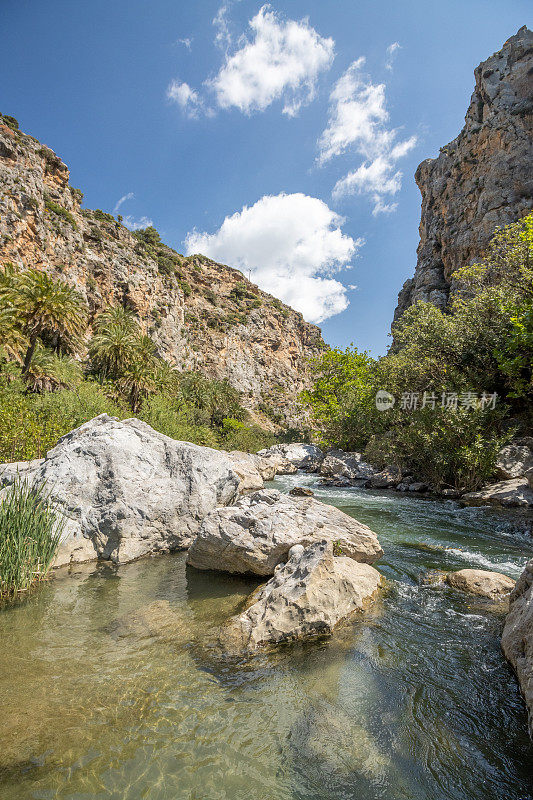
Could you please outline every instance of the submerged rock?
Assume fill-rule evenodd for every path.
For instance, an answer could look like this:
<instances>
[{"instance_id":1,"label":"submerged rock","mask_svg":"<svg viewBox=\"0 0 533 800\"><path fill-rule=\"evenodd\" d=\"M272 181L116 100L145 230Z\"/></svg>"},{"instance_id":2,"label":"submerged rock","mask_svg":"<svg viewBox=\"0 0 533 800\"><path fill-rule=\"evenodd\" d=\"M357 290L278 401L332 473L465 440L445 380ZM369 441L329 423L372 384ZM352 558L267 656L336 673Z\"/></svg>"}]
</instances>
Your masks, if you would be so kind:
<instances>
[{"instance_id":1,"label":"submerged rock","mask_svg":"<svg viewBox=\"0 0 533 800\"><path fill-rule=\"evenodd\" d=\"M367 606L381 585L381 574L368 564L360 563L344 556L334 556L331 542L324 540L311 545L306 549L299 544L290 550L287 563L279 567L272 578L251 596L249 606L238 616L233 618L224 630L223 639L230 648L252 650L262 646L329 634L338 623L349 615Z\"/></svg>"},{"instance_id":2,"label":"submerged rock","mask_svg":"<svg viewBox=\"0 0 533 800\"><path fill-rule=\"evenodd\" d=\"M463 569L455 572L451 572L446 575L446 580L449 585L458 590L497 601L504 599L508 596L515 586L515 581L507 576L500 573L486 570L472 569Z\"/></svg>"},{"instance_id":3,"label":"submerged rock","mask_svg":"<svg viewBox=\"0 0 533 800\"><path fill-rule=\"evenodd\" d=\"M508 507L528 507L533 506L533 489L530 488L527 478L518 478L499 482L485 487L479 491L466 493L461 497L462 501L469 505L476 506L488 504L489 505Z\"/></svg>"},{"instance_id":4,"label":"submerged rock","mask_svg":"<svg viewBox=\"0 0 533 800\"><path fill-rule=\"evenodd\" d=\"M533 558L526 565L510 597L510 610L506 618L502 638L502 648L505 655L515 670L529 713L529 731L533 739Z\"/></svg>"},{"instance_id":5,"label":"submerged rock","mask_svg":"<svg viewBox=\"0 0 533 800\"><path fill-rule=\"evenodd\" d=\"M312 498L293 498L274 489L267 489L244 497L234 506L216 509L206 516L188 552L187 562L198 569L207 570L220 570L234 573L272 575L277 565L286 560L290 548L297 544L308 545L322 539L335 544L335 551L360 562L372 563L383 554L376 535L371 529L334 507L320 502Z\"/></svg>"},{"instance_id":6,"label":"submerged rock","mask_svg":"<svg viewBox=\"0 0 533 800\"><path fill-rule=\"evenodd\" d=\"M122 615L107 626L106 631L116 638L130 637L137 638L144 638L155 637L170 640L190 641L190 626L171 606L168 600L155 600L147 605Z\"/></svg>"},{"instance_id":7,"label":"submerged rock","mask_svg":"<svg viewBox=\"0 0 533 800\"><path fill-rule=\"evenodd\" d=\"M279 443L267 449L259 451L259 455L268 458L277 455L289 461L296 469L300 469L312 472L318 470L324 458L322 450L315 445L303 443L293 443L287 444Z\"/></svg>"},{"instance_id":8,"label":"submerged rock","mask_svg":"<svg viewBox=\"0 0 533 800\"><path fill-rule=\"evenodd\" d=\"M145 423L135 419L121 421L103 414L62 437L53 449L25 475L38 482L44 481L66 519L64 535L55 560L55 566L101 558L123 563L152 552L162 552L188 547L206 514L214 508L235 501L240 480L226 454L212 449L174 440L157 432ZM16 473L12 470L3 473L0 467L0 483L5 486L13 482Z\"/></svg>"},{"instance_id":9,"label":"submerged rock","mask_svg":"<svg viewBox=\"0 0 533 800\"><path fill-rule=\"evenodd\" d=\"M342 450L330 450L326 455L320 467L320 474L327 477L338 478L345 478L349 480L359 480L371 478L375 470L370 465L363 461L361 454L357 452L346 452Z\"/></svg>"},{"instance_id":10,"label":"submerged rock","mask_svg":"<svg viewBox=\"0 0 533 800\"><path fill-rule=\"evenodd\" d=\"M289 495L299 497L310 497L314 496L314 492L309 488L305 487L297 486L299 487L294 487L289 491Z\"/></svg>"}]
</instances>

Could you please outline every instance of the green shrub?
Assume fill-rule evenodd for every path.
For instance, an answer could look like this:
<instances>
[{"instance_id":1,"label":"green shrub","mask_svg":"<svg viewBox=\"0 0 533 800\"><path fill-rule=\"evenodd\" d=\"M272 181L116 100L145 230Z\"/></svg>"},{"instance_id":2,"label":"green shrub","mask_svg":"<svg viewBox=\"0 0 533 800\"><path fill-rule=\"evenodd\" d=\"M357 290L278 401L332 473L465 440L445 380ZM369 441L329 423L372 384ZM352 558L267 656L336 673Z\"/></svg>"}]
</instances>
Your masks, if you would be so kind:
<instances>
[{"instance_id":1,"label":"green shrub","mask_svg":"<svg viewBox=\"0 0 533 800\"><path fill-rule=\"evenodd\" d=\"M0 502L0 597L9 597L28 590L31 586L45 578L49 570L60 541L66 519L60 515L45 489L44 485L33 486L25 480L18 477Z\"/></svg>"},{"instance_id":2,"label":"green shrub","mask_svg":"<svg viewBox=\"0 0 533 800\"><path fill-rule=\"evenodd\" d=\"M16 118L12 116L8 115L1 115L2 122L11 129L15 131L19 131L19 124Z\"/></svg>"},{"instance_id":3,"label":"green shrub","mask_svg":"<svg viewBox=\"0 0 533 800\"><path fill-rule=\"evenodd\" d=\"M235 450L239 450L252 453L255 453L262 449L267 448L275 443L275 438L274 434L256 425L246 425L243 421L230 418L226 418L223 422L221 434L221 441L223 449L228 451Z\"/></svg>"},{"instance_id":4,"label":"green shrub","mask_svg":"<svg viewBox=\"0 0 533 800\"><path fill-rule=\"evenodd\" d=\"M50 212L58 216L66 221L77 231L77 224L74 218L69 211L54 201L47 195L45 194L44 198L45 202L45 208Z\"/></svg>"},{"instance_id":5,"label":"green shrub","mask_svg":"<svg viewBox=\"0 0 533 800\"><path fill-rule=\"evenodd\" d=\"M97 209L92 212L93 217L98 220L104 222L113 223L114 225L115 220L112 214L105 212L100 209Z\"/></svg>"}]
</instances>

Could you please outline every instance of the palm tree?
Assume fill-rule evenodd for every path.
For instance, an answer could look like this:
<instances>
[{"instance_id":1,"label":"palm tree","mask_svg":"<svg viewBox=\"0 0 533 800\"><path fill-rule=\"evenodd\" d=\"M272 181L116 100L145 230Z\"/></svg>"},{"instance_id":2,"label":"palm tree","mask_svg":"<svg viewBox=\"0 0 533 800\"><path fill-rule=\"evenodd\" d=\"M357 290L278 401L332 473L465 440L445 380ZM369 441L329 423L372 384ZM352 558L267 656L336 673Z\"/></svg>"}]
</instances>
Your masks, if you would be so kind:
<instances>
[{"instance_id":1,"label":"palm tree","mask_svg":"<svg viewBox=\"0 0 533 800\"><path fill-rule=\"evenodd\" d=\"M13 308L3 307L1 294L0 296L0 354L4 355L9 359L14 359L22 363L22 354L27 347L27 341L19 327L16 313Z\"/></svg>"},{"instance_id":2,"label":"palm tree","mask_svg":"<svg viewBox=\"0 0 533 800\"><path fill-rule=\"evenodd\" d=\"M129 400L133 413L137 413L142 399L155 391L156 387L156 382L153 369L153 364L147 363L140 358L136 358L129 363L120 379L118 381L118 385L121 390L129 396Z\"/></svg>"},{"instance_id":3,"label":"palm tree","mask_svg":"<svg viewBox=\"0 0 533 800\"><path fill-rule=\"evenodd\" d=\"M30 269L16 276L12 284L4 291L4 298L14 308L22 330L28 340L28 344L21 373L25 376L28 372L38 340L41 336L58 337L64 346L73 346L85 330L87 315L85 303L80 294L62 280L56 280L44 272L34 269Z\"/></svg>"},{"instance_id":4,"label":"palm tree","mask_svg":"<svg viewBox=\"0 0 533 800\"><path fill-rule=\"evenodd\" d=\"M94 368L105 376L118 377L127 367L136 352L140 331L132 313L120 307L114 307L100 314L96 321L95 332L89 346L89 354Z\"/></svg>"}]
</instances>

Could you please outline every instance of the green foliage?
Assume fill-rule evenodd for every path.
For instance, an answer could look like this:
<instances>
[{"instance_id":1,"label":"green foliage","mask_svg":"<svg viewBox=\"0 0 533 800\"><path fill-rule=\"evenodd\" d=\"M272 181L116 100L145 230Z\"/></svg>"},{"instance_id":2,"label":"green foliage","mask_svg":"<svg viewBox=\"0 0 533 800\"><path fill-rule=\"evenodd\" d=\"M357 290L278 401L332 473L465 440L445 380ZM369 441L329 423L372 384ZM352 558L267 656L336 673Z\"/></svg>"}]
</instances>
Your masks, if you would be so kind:
<instances>
[{"instance_id":1,"label":"green foliage","mask_svg":"<svg viewBox=\"0 0 533 800\"><path fill-rule=\"evenodd\" d=\"M43 271L31 269L19 273L7 266L0 274L0 309L8 314L12 313L18 329L28 342L24 361L23 374L28 373L39 340L48 343L53 340L56 351L73 349L79 342L87 324L87 309L82 296L62 280L56 280Z\"/></svg>"},{"instance_id":2,"label":"green foliage","mask_svg":"<svg viewBox=\"0 0 533 800\"><path fill-rule=\"evenodd\" d=\"M49 570L60 541L66 518L61 516L43 485L32 486L25 480L17 478L0 502L0 597L9 597L28 590L31 586L45 578Z\"/></svg>"},{"instance_id":3,"label":"green foliage","mask_svg":"<svg viewBox=\"0 0 533 800\"><path fill-rule=\"evenodd\" d=\"M229 294L230 298L235 301L240 301L244 300L249 299L253 300L257 298L257 292L252 285L244 281L240 281L234 285Z\"/></svg>"},{"instance_id":4,"label":"green foliage","mask_svg":"<svg viewBox=\"0 0 533 800\"><path fill-rule=\"evenodd\" d=\"M100 209L97 209L92 212L92 217L102 222L106 222L115 224L115 220L112 214L105 212Z\"/></svg>"},{"instance_id":5,"label":"green foliage","mask_svg":"<svg viewBox=\"0 0 533 800\"><path fill-rule=\"evenodd\" d=\"M373 423L377 417L374 400L375 390L374 383L375 361L365 352L360 353L353 346L343 350L336 348L326 351L312 362L311 367L314 378L313 389L302 394L302 399L310 405L319 428L321 444L328 446L342 446L348 450L360 449L365 446L373 429Z\"/></svg>"},{"instance_id":6,"label":"green foliage","mask_svg":"<svg viewBox=\"0 0 533 800\"><path fill-rule=\"evenodd\" d=\"M405 414L403 421L382 434L372 437L365 450L365 458L380 468L394 464L405 474L410 474L420 478L435 487L449 486L469 491L477 489L491 477L499 450L506 441L505 435L495 433L499 421L497 414L479 409L432 409L427 407L411 415Z\"/></svg>"},{"instance_id":7,"label":"green foliage","mask_svg":"<svg viewBox=\"0 0 533 800\"><path fill-rule=\"evenodd\" d=\"M206 424L195 424L193 411L187 408L182 397L176 397L169 393L153 395L143 403L140 417L156 430L174 439L182 441L189 441L203 446L218 447L218 439L215 431Z\"/></svg>"},{"instance_id":8,"label":"green foliage","mask_svg":"<svg viewBox=\"0 0 533 800\"><path fill-rule=\"evenodd\" d=\"M228 451L237 450L254 453L264 448L267 448L274 444L275 438L273 434L263 429L256 425L247 425L242 421L231 418L223 419L221 434L221 440L223 448Z\"/></svg>"},{"instance_id":9,"label":"green foliage","mask_svg":"<svg viewBox=\"0 0 533 800\"><path fill-rule=\"evenodd\" d=\"M428 303L419 303L406 310L393 329L394 342L387 355L375 362L354 350L325 352L313 365L315 379L314 388L303 395L313 412L323 443L348 449L365 450L366 458L380 467L391 463L436 487L444 484L473 490L493 475L497 452L505 438L502 431L510 429L509 418L520 421L526 428L531 409L533 349L533 214L522 220L496 232L482 263L459 270L453 275L457 288L451 308L445 312ZM459 396L468 391L477 395L498 393L497 412L487 408L441 407L442 392ZM437 398L436 407L401 409L399 400L404 392L422 399L424 392ZM388 390L396 399L396 406L386 411L377 411L374 400L377 389Z\"/></svg>"},{"instance_id":10,"label":"green foliage","mask_svg":"<svg viewBox=\"0 0 533 800\"><path fill-rule=\"evenodd\" d=\"M1 121L8 127L14 131L19 131L19 124L17 119L12 116L1 114Z\"/></svg>"},{"instance_id":11,"label":"green foliage","mask_svg":"<svg viewBox=\"0 0 533 800\"><path fill-rule=\"evenodd\" d=\"M50 198L46 193L44 197L45 206L46 210L63 219L67 222L77 231L77 224L74 218L70 212Z\"/></svg>"},{"instance_id":12,"label":"green foliage","mask_svg":"<svg viewBox=\"0 0 533 800\"><path fill-rule=\"evenodd\" d=\"M178 280L178 284L180 287L183 293L184 297L189 297L192 293L192 288L189 283L183 280Z\"/></svg>"},{"instance_id":13,"label":"green foliage","mask_svg":"<svg viewBox=\"0 0 533 800\"><path fill-rule=\"evenodd\" d=\"M152 225L144 229L140 229L134 232L134 236L146 247L151 248L155 248L161 245L161 241L160 236L158 232Z\"/></svg>"}]
</instances>

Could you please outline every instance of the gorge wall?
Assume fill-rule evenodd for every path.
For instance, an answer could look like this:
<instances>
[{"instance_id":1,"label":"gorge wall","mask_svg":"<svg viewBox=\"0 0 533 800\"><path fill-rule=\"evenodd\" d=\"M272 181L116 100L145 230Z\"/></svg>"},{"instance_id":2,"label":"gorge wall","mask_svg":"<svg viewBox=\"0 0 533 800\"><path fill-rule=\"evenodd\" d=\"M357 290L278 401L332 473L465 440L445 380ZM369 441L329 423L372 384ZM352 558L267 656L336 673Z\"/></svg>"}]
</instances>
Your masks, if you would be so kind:
<instances>
[{"instance_id":1,"label":"gorge wall","mask_svg":"<svg viewBox=\"0 0 533 800\"><path fill-rule=\"evenodd\" d=\"M422 195L420 234L415 275L405 283L399 294L395 320L412 304L420 300L445 308L453 291L453 273L458 268L475 262L482 255L495 228L515 221L528 213L533 206L533 150L532 145L533 113L533 33L524 26L503 45L502 49L480 64L475 71L475 87L465 119L465 125L458 137L443 148L437 158L424 160L416 170L415 179Z\"/></svg>"},{"instance_id":2,"label":"gorge wall","mask_svg":"<svg viewBox=\"0 0 533 800\"><path fill-rule=\"evenodd\" d=\"M0 265L11 262L23 268L32 267L43 269L75 286L87 300L91 320L106 306L121 304L133 310L144 332L153 338L161 355L181 370L197 369L212 378L226 379L241 392L243 405L252 411L259 422L268 426L277 412L289 426L299 421L298 393L308 385L308 360L325 348L319 328L304 321L303 316L251 283L238 271L199 255L184 257L153 237L143 241L108 213L81 208L82 193L69 184L69 169L53 151L19 129L15 119L0 115Z\"/></svg>"}]
</instances>

